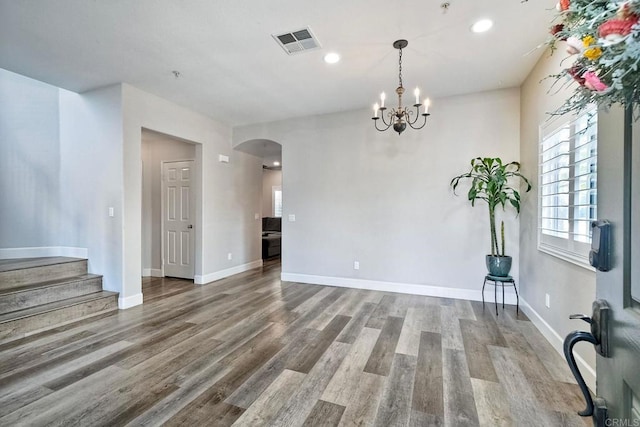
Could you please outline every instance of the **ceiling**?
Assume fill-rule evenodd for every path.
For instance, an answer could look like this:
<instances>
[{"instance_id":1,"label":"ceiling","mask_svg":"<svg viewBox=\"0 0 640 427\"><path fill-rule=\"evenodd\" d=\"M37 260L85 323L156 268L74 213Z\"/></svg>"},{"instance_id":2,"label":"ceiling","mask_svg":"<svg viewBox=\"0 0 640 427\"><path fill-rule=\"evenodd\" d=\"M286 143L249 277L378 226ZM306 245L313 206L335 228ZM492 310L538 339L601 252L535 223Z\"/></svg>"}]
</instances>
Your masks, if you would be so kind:
<instances>
[{"instance_id":1,"label":"ceiling","mask_svg":"<svg viewBox=\"0 0 640 427\"><path fill-rule=\"evenodd\" d=\"M336 0L308 1L274 0L216 1L210 0L0 0L0 67L79 93L122 81L217 119L232 126L370 107L381 91L392 93L397 85L397 51L391 45L396 39L405 38L410 43L403 53L403 79L408 92L417 86L434 101L432 111L437 112L437 97L519 86L543 51L537 48L546 38L548 25L554 14L555 0L451 0L449 10L443 14L440 0L352 1ZM290 56L273 40L272 34L296 30L308 26L312 29L323 48ZM483 34L472 33L469 29L474 20L487 17L495 21L493 29ZM338 52L343 59L337 64L329 65L321 60L328 51Z\"/></svg>"}]
</instances>

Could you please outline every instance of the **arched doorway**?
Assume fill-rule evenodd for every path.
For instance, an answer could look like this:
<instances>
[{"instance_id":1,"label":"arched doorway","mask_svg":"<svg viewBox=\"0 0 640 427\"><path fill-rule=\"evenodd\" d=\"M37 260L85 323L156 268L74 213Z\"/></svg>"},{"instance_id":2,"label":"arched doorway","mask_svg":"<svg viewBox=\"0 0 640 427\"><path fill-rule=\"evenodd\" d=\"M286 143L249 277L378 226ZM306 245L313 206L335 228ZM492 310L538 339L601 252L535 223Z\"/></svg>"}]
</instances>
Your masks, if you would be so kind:
<instances>
[{"instance_id":1,"label":"arched doorway","mask_svg":"<svg viewBox=\"0 0 640 427\"><path fill-rule=\"evenodd\" d=\"M262 222L262 257L264 262L279 262L282 255L282 220L283 204L285 203L284 188L282 181L283 162L282 157L282 145L274 141L266 139L255 139L245 141L235 146L234 149L261 158L263 171L262 178L261 210Z\"/></svg>"}]
</instances>

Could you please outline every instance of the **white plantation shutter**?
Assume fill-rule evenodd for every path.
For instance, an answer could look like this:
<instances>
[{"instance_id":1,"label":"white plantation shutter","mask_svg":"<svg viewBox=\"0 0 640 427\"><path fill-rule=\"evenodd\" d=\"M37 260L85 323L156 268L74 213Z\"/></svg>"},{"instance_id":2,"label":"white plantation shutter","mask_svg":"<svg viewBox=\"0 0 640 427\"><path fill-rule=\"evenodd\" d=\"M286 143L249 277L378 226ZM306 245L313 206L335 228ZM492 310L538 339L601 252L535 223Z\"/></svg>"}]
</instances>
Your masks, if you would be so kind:
<instances>
[{"instance_id":1,"label":"white plantation shutter","mask_svg":"<svg viewBox=\"0 0 640 427\"><path fill-rule=\"evenodd\" d=\"M588 256L591 240L591 222L597 218L597 114L595 107L570 118L562 117L541 128L539 150L539 216L538 249L582 265L588 265Z\"/></svg>"}]
</instances>

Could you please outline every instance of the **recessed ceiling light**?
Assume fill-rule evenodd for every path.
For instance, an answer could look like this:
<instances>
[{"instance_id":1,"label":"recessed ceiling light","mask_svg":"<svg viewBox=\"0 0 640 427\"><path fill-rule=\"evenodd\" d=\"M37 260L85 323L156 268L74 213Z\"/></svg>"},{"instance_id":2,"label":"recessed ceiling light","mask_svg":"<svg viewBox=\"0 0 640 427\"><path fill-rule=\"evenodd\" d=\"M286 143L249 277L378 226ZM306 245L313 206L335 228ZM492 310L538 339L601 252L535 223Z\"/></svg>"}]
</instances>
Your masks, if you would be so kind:
<instances>
[{"instance_id":1,"label":"recessed ceiling light","mask_svg":"<svg viewBox=\"0 0 640 427\"><path fill-rule=\"evenodd\" d=\"M472 31L476 33L480 33L488 31L493 25L493 21L489 19L481 19L473 24L471 28Z\"/></svg>"},{"instance_id":2,"label":"recessed ceiling light","mask_svg":"<svg viewBox=\"0 0 640 427\"><path fill-rule=\"evenodd\" d=\"M329 64L334 64L340 61L340 55L334 52L330 52L324 56L324 61Z\"/></svg>"},{"instance_id":3,"label":"recessed ceiling light","mask_svg":"<svg viewBox=\"0 0 640 427\"><path fill-rule=\"evenodd\" d=\"M273 164L273 166L280 166L280 162L276 161L274 161Z\"/></svg>"}]
</instances>

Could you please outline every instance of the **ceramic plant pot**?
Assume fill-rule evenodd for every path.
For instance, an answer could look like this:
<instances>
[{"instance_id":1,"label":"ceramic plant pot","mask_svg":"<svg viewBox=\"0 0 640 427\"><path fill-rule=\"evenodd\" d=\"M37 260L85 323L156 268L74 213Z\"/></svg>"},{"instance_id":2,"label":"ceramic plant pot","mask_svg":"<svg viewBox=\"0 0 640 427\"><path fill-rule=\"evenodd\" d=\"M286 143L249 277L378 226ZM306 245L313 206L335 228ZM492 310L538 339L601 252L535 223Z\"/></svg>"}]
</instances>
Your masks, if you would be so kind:
<instances>
[{"instance_id":1,"label":"ceramic plant pot","mask_svg":"<svg viewBox=\"0 0 640 427\"><path fill-rule=\"evenodd\" d=\"M501 277L508 276L511 268L512 262L512 256L500 256L486 255L486 263L489 274Z\"/></svg>"}]
</instances>

